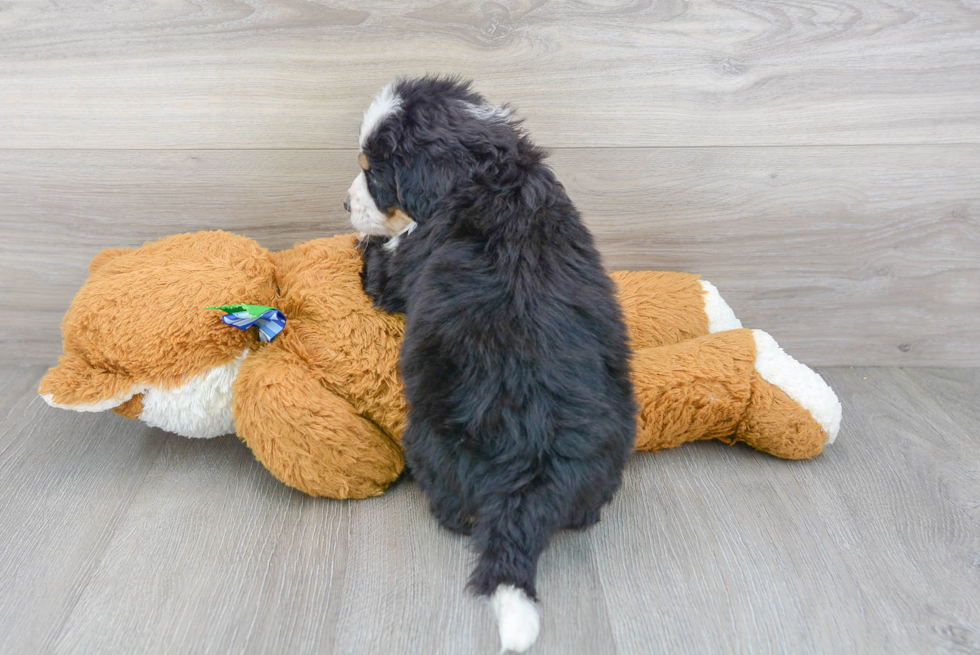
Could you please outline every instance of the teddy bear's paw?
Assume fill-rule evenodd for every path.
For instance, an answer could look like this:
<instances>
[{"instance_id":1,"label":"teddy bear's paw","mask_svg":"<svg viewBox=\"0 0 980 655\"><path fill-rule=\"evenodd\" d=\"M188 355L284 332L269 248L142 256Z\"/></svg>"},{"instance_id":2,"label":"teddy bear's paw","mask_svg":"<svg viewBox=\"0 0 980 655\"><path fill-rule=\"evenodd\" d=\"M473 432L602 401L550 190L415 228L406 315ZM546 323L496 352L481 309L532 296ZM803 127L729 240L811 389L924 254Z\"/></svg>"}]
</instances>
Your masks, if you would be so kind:
<instances>
[{"instance_id":1,"label":"teddy bear's paw","mask_svg":"<svg viewBox=\"0 0 980 655\"><path fill-rule=\"evenodd\" d=\"M100 412L112 409L128 401L141 390L132 379L121 373L100 368L77 356L63 355L60 359L58 365L50 369L39 384L38 393L49 406L81 412Z\"/></svg>"},{"instance_id":2,"label":"teddy bear's paw","mask_svg":"<svg viewBox=\"0 0 980 655\"><path fill-rule=\"evenodd\" d=\"M698 280L703 290L704 298L704 310L708 320L708 329L710 333L739 329L743 327L741 322L735 315L733 310L722 297L716 287L705 279Z\"/></svg>"},{"instance_id":3,"label":"teddy bear's paw","mask_svg":"<svg viewBox=\"0 0 980 655\"><path fill-rule=\"evenodd\" d=\"M126 375L97 368L77 357L64 356L57 367L52 368L41 382L38 391L48 405L80 412L98 412L114 410L126 417L140 420L152 427L156 427L178 435L193 438L211 438L236 432L232 412L232 390L234 381L248 350L235 359L184 380L178 385L138 384Z\"/></svg>"},{"instance_id":4,"label":"teddy bear's paw","mask_svg":"<svg viewBox=\"0 0 980 655\"><path fill-rule=\"evenodd\" d=\"M752 330L757 352L755 368L762 378L780 389L803 408L807 410L822 428L826 436L826 444L832 444L838 435L842 416L842 407L835 393L819 374L787 354L768 333L760 330Z\"/></svg>"},{"instance_id":5,"label":"teddy bear's paw","mask_svg":"<svg viewBox=\"0 0 980 655\"><path fill-rule=\"evenodd\" d=\"M138 387L134 385L119 395L90 402L71 403L69 402L58 402L54 393L42 393L40 394L45 403L54 408L63 409L86 413L95 413L110 410L126 403L135 395L139 392Z\"/></svg>"}]
</instances>

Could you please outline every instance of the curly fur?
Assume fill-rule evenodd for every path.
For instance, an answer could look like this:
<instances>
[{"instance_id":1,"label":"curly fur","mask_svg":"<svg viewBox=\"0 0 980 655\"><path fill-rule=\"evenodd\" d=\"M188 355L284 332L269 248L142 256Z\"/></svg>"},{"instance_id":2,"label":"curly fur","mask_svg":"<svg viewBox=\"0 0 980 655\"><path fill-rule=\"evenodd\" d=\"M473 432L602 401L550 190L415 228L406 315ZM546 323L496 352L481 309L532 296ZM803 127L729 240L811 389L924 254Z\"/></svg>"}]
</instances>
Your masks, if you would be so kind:
<instances>
[{"instance_id":1,"label":"curly fur","mask_svg":"<svg viewBox=\"0 0 980 655\"><path fill-rule=\"evenodd\" d=\"M415 229L402 231L394 248L384 248L391 234L380 223L374 235L362 225L363 285L379 307L406 315L406 329L400 364L410 405L409 422L403 439L407 464L428 495L434 513L445 528L474 535L480 558L469 584L478 594L489 595L500 585L512 585L534 599L537 561L555 530L590 526L620 485L623 466L635 438L635 405L629 373L627 338L620 308L591 236L561 184L506 109L495 110L465 84L455 79L425 78L397 81L390 89L399 99L398 109L360 136L369 166L364 174L374 209L387 217L400 210L415 220Z\"/></svg>"}]
</instances>

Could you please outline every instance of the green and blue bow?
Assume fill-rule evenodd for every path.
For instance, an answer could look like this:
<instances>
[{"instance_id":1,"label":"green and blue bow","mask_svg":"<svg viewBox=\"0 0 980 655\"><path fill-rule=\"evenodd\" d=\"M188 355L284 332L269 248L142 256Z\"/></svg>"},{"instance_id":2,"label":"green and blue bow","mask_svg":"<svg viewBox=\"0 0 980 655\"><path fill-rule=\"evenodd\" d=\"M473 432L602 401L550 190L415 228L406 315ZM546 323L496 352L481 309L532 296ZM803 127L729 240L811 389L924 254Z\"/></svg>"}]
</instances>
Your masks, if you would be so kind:
<instances>
[{"instance_id":1,"label":"green and blue bow","mask_svg":"<svg viewBox=\"0 0 980 655\"><path fill-rule=\"evenodd\" d=\"M284 328L286 324L286 318L282 312L272 307L258 305L238 304L209 307L207 309L221 310L227 313L221 318L224 323L242 330L246 330L254 325L258 327L260 340L264 342L271 342Z\"/></svg>"}]
</instances>

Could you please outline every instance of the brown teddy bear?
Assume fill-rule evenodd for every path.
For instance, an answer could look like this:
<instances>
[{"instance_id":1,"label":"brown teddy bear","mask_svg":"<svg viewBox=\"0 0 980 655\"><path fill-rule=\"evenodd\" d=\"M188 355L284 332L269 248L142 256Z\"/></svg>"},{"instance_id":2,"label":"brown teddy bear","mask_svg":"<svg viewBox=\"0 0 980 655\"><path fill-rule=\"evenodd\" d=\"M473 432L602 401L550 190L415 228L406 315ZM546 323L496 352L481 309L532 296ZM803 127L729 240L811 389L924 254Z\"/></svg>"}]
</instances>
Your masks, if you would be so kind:
<instances>
[{"instance_id":1,"label":"brown teddy bear","mask_svg":"<svg viewBox=\"0 0 980 655\"><path fill-rule=\"evenodd\" d=\"M40 382L39 392L50 405L77 411L112 411L188 437L211 437L235 432L277 479L311 495L360 499L381 494L405 467L399 442L406 422L406 404L397 367L404 319L374 309L360 286L361 261L354 234L313 240L273 254L248 238L220 231L170 236L135 249L105 250L92 259L89 278L72 303L63 321L64 355ZM636 450L653 451L700 439L738 440L777 457L799 459L816 456L837 436L842 408L832 390L815 372L791 358L765 332L744 329L713 286L694 275L650 272L614 273L633 348L632 370L639 408ZM232 302L278 308L287 321L280 334L267 343L255 331L230 328L213 307Z\"/></svg>"}]
</instances>

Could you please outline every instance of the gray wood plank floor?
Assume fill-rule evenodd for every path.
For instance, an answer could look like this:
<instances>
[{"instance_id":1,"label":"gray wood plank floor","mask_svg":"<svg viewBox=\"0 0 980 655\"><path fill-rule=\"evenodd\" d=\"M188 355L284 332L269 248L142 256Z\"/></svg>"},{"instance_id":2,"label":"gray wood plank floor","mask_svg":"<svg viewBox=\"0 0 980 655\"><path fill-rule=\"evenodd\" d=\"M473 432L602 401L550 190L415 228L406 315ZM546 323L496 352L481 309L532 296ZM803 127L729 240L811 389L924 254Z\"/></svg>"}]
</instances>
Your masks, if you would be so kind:
<instances>
[{"instance_id":1,"label":"gray wood plank floor","mask_svg":"<svg viewBox=\"0 0 980 655\"><path fill-rule=\"evenodd\" d=\"M437 528L415 483L404 481L376 500L345 502L308 498L275 482L234 437L205 441L182 439L111 415L76 414L47 408L33 391L43 368L0 367L0 653L497 653L495 631L488 609L462 590L473 558L465 540ZM544 625L535 653L980 653L980 373L977 369L840 369L822 370L846 406L841 439L816 461L787 462L713 442L632 458L623 489L597 526L587 532L561 534L543 557L539 577Z\"/></svg>"}]
</instances>

